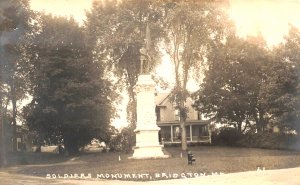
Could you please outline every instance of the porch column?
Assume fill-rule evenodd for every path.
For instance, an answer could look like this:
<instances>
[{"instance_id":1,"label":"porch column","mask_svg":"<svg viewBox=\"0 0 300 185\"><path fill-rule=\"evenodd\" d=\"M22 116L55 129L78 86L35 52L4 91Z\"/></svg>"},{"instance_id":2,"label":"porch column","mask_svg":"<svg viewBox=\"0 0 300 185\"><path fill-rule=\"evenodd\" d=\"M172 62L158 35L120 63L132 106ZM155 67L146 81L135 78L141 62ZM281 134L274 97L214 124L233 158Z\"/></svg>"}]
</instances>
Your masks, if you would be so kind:
<instances>
[{"instance_id":1,"label":"porch column","mask_svg":"<svg viewBox=\"0 0 300 185\"><path fill-rule=\"evenodd\" d=\"M212 143L211 138L211 131L209 126L207 125L208 130L209 134L209 143L211 144Z\"/></svg>"},{"instance_id":2,"label":"porch column","mask_svg":"<svg viewBox=\"0 0 300 185\"><path fill-rule=\"evenodd\" d=\"M192 124L190 124L190 141L194 141L192 139Z\"/></svg>"},{"instance_id":3,"label":"porch column","mask_svg":"<svg viewBox=\"0 0 300 185\"><path fill-rule=\"evenodd\" d=\"M173 125L171 125L171 142L173 142Z\"/></svg>"}]
</instances>

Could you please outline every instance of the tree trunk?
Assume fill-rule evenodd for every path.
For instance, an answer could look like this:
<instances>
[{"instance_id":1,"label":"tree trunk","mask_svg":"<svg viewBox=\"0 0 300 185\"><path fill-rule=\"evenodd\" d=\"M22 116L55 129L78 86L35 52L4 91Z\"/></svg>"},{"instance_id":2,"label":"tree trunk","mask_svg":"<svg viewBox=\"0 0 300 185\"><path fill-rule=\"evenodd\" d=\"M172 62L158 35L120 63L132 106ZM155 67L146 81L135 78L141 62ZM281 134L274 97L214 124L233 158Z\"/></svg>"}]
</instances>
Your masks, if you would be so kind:
<instances>
[{"instance_id":1,"label":"tree trunk","mask_svg":"<svg viewBox=\"0 0 300 185\"><path fill-rule=\"evenodd\" d=\"M260 130L261 126L260 128L260 123L258 118L256 114L254 117L255 119L255 124L257 132L259 133L261 129Z\"/></svg>"},{"instance_id":2,"label":"tree trunk","mask_svg":"<svg viewBox=\"0 0 300 185\"><path fill-rule=\"evenodd\" d=\"M0 146L1 151L0 166L5 166L7 165L6 150L6 144L5 133L5 129L4 125L6 112L7 112L7 108L9 101L10 100L7 100L5 106L5 110L3 110L2 102L1 101L0 114L0 124L1 132L0 130L1 138L0 136L1 140L1 144L0 142L1 146Z\"/></svg>"},{"instance_id":3,"label":"tree trunk","mask_svg":"<svg viewBox=\"0 0 300 185\"><path fill-rule=\"evenodd\" d=\"M184 106L184 100L180 100L179 110L180 118L181 134L181 140L182 150L185 151L188 149L187 144L186 133L186 129L185 125L186 117L184 116L186 113L187 112L183 112L181 111L185 111Z\"/></svg>"},{"instance_id":4,"label":"tree trunk","mask_svg":"<svg viewBox=\"0 0 300 185\"><path fill-rule=\"evenodd\" d=\"M264 132L265 128L265 126L264 113L261 111L260 110L259 116L259 120L261 128L261 132Z\"/></svg>"},{"instance_id":5,"label":"tree trunk","mask_svg":"<svg viewBox=\"0 0 300 185\"><path fill-rule=\"evenodd\" d=\"M181 121L180 126L181 124L181 140L182 146L181 146L183 151L186 151L188 149L187 144L186 134L185 121Z\"/></svg>"},{"instance_id":6,"label":"tree trunk","mask_svg":"<svg viewBox=\"0 0 300 185\"><path fill-rule=\"evenodd\" d=\"M262 126L259 120L256 124L257 130L258 133L262 133L262 129L263 131Z\"/></svg>"},{"instance_id":7,"label":"tree trunk","mask_svg":"<svg viewBox=\"0 0 300 185\"><path fill-rule=\"evenodd\" d=\"M1 166L5 166L7 165L6 152L5 136L4 125L4 117L2 105L1 104L0 120L1 136L1 157L0 155L1 159L0 157L1 161L0 161Z\"/></svg>"},{"instance_id":8,"label":"tree trunk","mask_svg":"<svg viewBox=\"0 0 300 185\"><path fill-rule=\"evenodd\" d=\"M72 143L74 142L69 140L73 138L67 138L69 139L64 139L64 145L66 153L66 155L70 156L77 155L79 152L79 146L76 145L78 144Z\"/></svg>"},{"instance_id":9,"label":"tree trunk","mask_svg":"<svg viewBox=\"0 0 300 185\"><path fill-rule=\"evenodd\" d=\"M127 119L131 127L132 126L134 128L136 127L136 123L137 119L136 110L137 104L134 91L132 86L129 86L128 91L129 99L127 107Z\"/></svg>"},{"instance_id":10,"label":"tree trunk","mask_svg":"<svg viewBox=\"0 0 300 185\"><path fill-rule=\"evenodd\" d=\"M13 128L13 152L16 152L17 150L17 127L16 123L17 109L16 102L17 104L16 97L16 93L14 84L13 83L11 88L12 101L13 117L12 116Z\"/></svg>"},{"instance_id":11,"label":"tree trunk","mask_svg":"<svg viewBox=\"0 0 300 185\"><path fill-rule=\"evenodd\" d=\"M246 130L248 126L249 127L250 127L250 123L249 119L246 119L246 124L243 130L242 131L243 134Z\"/></svg>"},{"instance_id":12,"label":"tree trunk","mask_svg":"<svg viewBox=\"0 0 300 185\"><path fill-rule=\"evenodd\" d=\"M241 133L242 133L242 127L241 129L242 125L242 122L239 122L237 123L238 127L238 132Z\"/></svg>"},{"instance_id":13,"label":"tree trunk","mask_svg":"<svg viewBox=\"0 0 300 185\"><path fill-rule=\"evenodd\" d=\"M262 133L264 130L264 122L263 115L262 111L259 111L258 118L256 118L256 123L257 131L258 133Z\"/></svg>"}]
</instances>

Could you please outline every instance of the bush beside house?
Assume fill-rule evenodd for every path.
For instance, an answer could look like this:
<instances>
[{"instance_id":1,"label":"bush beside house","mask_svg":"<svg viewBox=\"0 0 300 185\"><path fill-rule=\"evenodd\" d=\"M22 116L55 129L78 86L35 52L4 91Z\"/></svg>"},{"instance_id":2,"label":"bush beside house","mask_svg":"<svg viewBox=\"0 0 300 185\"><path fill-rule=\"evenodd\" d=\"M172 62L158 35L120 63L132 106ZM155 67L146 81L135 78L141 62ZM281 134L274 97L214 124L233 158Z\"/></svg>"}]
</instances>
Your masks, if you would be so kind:
<instances>
[{"instance_id":1,"label":"bush beside house","mask_svg":"<svg viewBox=\"0 0 300 185\"><path fill-rule=\"evenodd\" d=\"M244 135L243 136L241 140L237 142L238 146L249 147L261 148L272 149L296 150L300 150L300 137L294 134L274 133L248 133Z\"/></svg>"},{"instance_id":2,"label":"bush beside house","mask_svg":"<svg viewBox=\"0 0 300 185\"><path fill-rule=\"evenodd\" d=\"M241 147L258 148L273 149L294 150L300 150L300 136L294 134L274 133L265 132L261 133L257 133L249 132L242 134L237 131L237 129L229 127L223 127L225 128L221 128L218 132L213 132L212 135L212 144L214 145L229 146Z\"/></svg>"}]
</instances>

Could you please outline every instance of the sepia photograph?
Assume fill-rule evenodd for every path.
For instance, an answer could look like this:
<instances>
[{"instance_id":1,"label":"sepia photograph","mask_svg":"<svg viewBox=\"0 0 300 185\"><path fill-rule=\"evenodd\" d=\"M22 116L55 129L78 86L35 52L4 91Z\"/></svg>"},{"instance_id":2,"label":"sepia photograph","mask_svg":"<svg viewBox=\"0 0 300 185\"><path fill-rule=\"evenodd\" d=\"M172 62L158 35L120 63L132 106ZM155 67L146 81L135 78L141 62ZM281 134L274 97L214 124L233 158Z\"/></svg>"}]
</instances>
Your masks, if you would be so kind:
<instances>
[{"instance_id":1,"label":"sepia photograph","mask_svg":"<svg viewBox=\"0 0 300 185\"><path fill-rule=\"evenodd\" d=\"M0 185L116 185L120 184L131 185L145 184L149 185L174 184L207 185L300 185L300 0L90 0L0 0Z\"/></svg>"}]
</instances>

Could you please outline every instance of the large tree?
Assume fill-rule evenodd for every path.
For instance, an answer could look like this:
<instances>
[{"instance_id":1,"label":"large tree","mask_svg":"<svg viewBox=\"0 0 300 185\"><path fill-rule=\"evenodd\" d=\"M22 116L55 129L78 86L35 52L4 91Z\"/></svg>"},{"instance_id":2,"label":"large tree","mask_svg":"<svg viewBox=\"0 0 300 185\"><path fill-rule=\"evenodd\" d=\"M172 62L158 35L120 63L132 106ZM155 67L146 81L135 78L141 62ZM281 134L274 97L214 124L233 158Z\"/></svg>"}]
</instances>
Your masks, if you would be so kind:
<instances>
[{"instance_id":1,"label":"large tree","mask_svg":"<svg viewBox=\"0 0 300 185\"><path fill-rule=\"evenodd\" d=\"M25 71L24 69L27 64L26 60L24 58L24 49L28 46L27 38L30 34L31 28L30 24L31 12L29 9L28 1L24 0L14 0L10 1L0 1L0 65L1 66L0 77L1 95L0 93L1 105L1 122L3 125L3 116L7 114L4 107L8 104L8 101L11 101L12 107L12 114L13 136L12 140L13 142L13 151L16 151L17 147L16 135L17 113L18 113L17 106L17 101L21 100L25 95L27 88Z\"/></svg>"},{"instance_id":2,"label":"large tree","mask_svg":"<svg viewBox=\"0 0 300 185\"><path fill-rule=\"evenodd\" d=\"M263 131L267 122L267 112L265 104L263 104L260 89L267 84L265 84L265 80L266 76L264 71L269 62L269 57L262 38L253 38L243 39L233 35L227 37L226 41L214 47L214 52L208 56L208 67L206 71L204 81L199 91L195 93L196 97L196 102L195 104L198 110L206 114L206 116L218 122L234 125L239 130L237 131L242 132L242 123L250 124L250 121L254 121L258 131Z\"/></svg>"},{"instance_id":3,"label":"large tree","mask_svg":"<svg viewBox=\"0 0 300 185\"><path fill-rule=\"evenodd\" d=\"M185 105L186 100L189 95L187 88L187 84L193 75L198 73L203 68L205 59L210 50L210 45L216 42L220 42L225 36L228 31L230 31L231 25L222 9L227 7L225 3L212 1L170 1L165 4L166 9L165 14L165 20L164 25L166 34L165 41L166 50L169 55L171 60L174 65L175 79L175 86L172 94L173 100L176 104L176 107L179 111L179 119L181 127L182 143L182 149L186 151L187 147L185 124L187 116L187 109Z\"/></svg>"},{"instance_id":4,"label":"large tree","mask_svg":"<svg viewBox=\"0 0 300 185\"><path fill-rule=\"evenodd\" d=\"M264 98L263 104L267 104L268 112L271 116L271 120L273 124L277 125L282 131L295 130L298 132L300 131L300 126L299 122L300 118L300 51L299 53L300 45L300 33L298 29L292 26L291 26L288 34L285 38L285 41L273 50L273 63L269 65L269 69L267 72L266 86L262 87L261 93Z\"/></svg>"},{"instance_id":5,"label":"large tree","mask_svg":"<svg viewBox=\"0 0 300 185\"><path fill-rule=\"evenodd\" d=\"M33 100L24 111L27 122L30 129L37 132L42 140L49 140L54 143L63 142L66 149L70 154L76 153L93 138L99 138L106 140L110 122L114 114L114 110L112 106L112 102L115 96L111 83L104 78L104 69L102 63L97 63L92 60L92 55L91 50L86 43L83 29L72 19L68 20L65 18L41 15L36 26L38 27L34 40L35 42L31 49L31 59L33 67L31 76L33 91Z\"/></svg>"}]
</instances>

